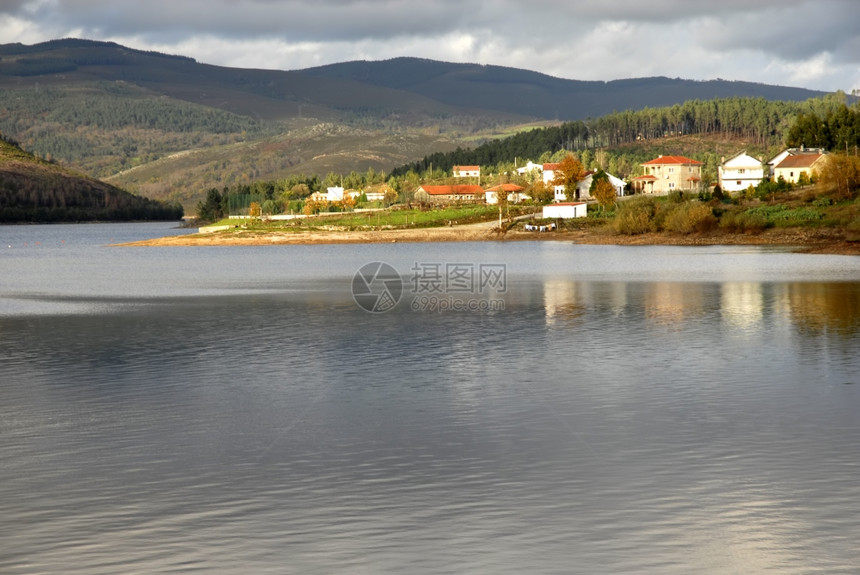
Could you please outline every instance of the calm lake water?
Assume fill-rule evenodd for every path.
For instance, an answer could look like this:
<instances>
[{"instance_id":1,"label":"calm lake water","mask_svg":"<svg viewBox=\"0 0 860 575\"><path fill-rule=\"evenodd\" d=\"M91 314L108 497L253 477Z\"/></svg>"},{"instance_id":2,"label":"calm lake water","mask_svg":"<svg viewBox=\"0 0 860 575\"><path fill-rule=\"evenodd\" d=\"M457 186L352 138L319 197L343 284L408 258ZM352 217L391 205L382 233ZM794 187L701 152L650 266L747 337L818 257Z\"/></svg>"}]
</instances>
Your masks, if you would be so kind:
<instances>
[{"instance_id":1,"label":"calm lake water","mask_svg":"<svg viewBox=\"0 0 860 575\"><path fill-rule=\"evenodd\" d=\"M107 244L182 232L164 224L0 227L0 573L229 573L857 573L860 556L860 259L747 247L616 247L547 242L314 246L119 248ZM392 268L399 277L368 273Z\"/></svg>"}]
</instances>

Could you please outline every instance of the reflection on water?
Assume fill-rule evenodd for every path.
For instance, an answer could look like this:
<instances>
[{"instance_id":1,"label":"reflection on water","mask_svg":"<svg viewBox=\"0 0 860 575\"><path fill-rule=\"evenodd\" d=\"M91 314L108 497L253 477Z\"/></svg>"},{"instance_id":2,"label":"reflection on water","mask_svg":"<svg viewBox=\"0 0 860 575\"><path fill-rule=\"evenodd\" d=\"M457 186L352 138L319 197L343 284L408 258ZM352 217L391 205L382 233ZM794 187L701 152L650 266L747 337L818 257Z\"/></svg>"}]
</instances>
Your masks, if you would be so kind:
<instances>
[{"instance_id":1,"label":"reflection on water","mask_svg":"<svg viewBox=\"0 0 860 575\"><path fill-rule=\"evenodd\" d=\"M786 307L790 310L791 318L798 329L816 332L830 332L847 337L856 335L860 324L860 293L855 284L843 283L818 283L783 285Z\"/></svg>"},{"instance_id":2,"label":"reflection on water","mask_svg":"<svg viewBox=\"0 0 860 575\"><path fill-rule=\"evenodd\" d=\"M860 422L860 280L850 260L744 251L650 249L646 252L564 245L489 244L424 246L319 246L230 250L95 252L126 276L91 275L88 283L80 270L97 270L89 248L45 254L54 266L38 275L39 254L14 255L1 262L16 275L0 285L0 572L93 574L125 572L290 573L747 573L853 573L859 563L860 501L856 440ZM505 262L510 278L503 311L428 313L400 305L389 313L368 314L353 303L348 287L359 264L383 260L404 271L414 262ZM811 266L825 281L791 280L793 265L801 278ZM675 272L698 268L696 279Z\"/></svg>"},{"instance_id":3,"label":"reflection on water","mask_svg":"<svg viewBox=\"0 0 860 575\"><path fill-rule=\"evenodd\" d=\"M860 328L860 291L856 283L838 282L757 283L751 282L734 283L730 282L717 285L685 282L624 283L620 282L583 282L572 280L547 279L543 283L543 303L547 325L553 325L561 319L571 321L582 317L590 309L606 309L616 316L625 315L641 307L646 318L656 324L669 325L683 325L693 319L715 314L727 327L737 329L760 330L768 323L790 322L799 331L824 332L849 339L856 337ZM719 300L713 298L714 293L718 294Z\"/></svg>"},{"instance_id":4,"label":"reflection on water","mask_svg":"<svg viewBox=\"0 0 860 575\"><path fill-rule=\"evenodd\" d=\"M723 321L729 326L737 328L745 328L754 329L763 322L765 300L763 292L765 288L761 283L744 282L746 283L726 283L721 286L721 300L720 304Z\"/></svg>"}]
</instances>

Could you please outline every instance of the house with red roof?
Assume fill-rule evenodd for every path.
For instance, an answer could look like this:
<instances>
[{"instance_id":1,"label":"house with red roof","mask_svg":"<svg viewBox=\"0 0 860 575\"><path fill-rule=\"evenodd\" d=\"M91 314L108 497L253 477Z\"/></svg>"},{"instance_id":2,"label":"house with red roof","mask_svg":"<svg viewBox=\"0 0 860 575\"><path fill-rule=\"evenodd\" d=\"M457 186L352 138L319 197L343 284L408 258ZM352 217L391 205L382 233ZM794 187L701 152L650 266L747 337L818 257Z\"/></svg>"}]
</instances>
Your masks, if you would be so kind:
<instances>
[{"instance_id":1,"label":"house with red roof","mask_svg":"<svg viewBox=\"0 0 860 575\"><path fill-rule=\"evenodd\" d=\"M485 190L485 199L487 204L493 205L499 203L499 197L502 193L506 193L507 202L515 204L520 203L531 198L524 193L525 188L516 184L510 183L504 183Z\"/></svg>"},{"instance_id":2,"label":"house with red roof","mask_svg":"<svg viewBox=\"0 0 860 575\"><path fill-rule=\"evenodd\" d=\"M485 196L484 189L478 185L459 184L455 185L423 185L418 188L414 194L415 201L423 203L437 203L441 204L458 203L475 203L484 200Z\"/></svg>"},{"instance_id":3,"label":"house with red roof","mask_svg":"<svg viewBox=\"0 0 860 575\"><path fill-rule=\"evenodd\" d=\"M634 190L638 193L664 195L674 191L681 191L698 190L702 181L702 167L703 163L683 156L661 156L642 164L644 174L633 179Z\"/></svg>"},{"instance_id":4,"label":"house with red roof","mask_svg":"<svg viewBox=\"0 0 860 575\"><path fill-rule=\"evenodd\" d=\"M822 166L826 161L826 153L816 152L814 153L803 153L787 156L774 166L773 171L773 177L776 181L781 177L787 182L794 184L798 182L802 174L805 174L808 181L812 179L814 175Z\"/></svg>"},{"instance_id":5,"label":"house with red roof","mask_svg":"<svg viewBox=\"0 0 860 575\"><path fill-rule=\"evenodd\" d=\"M480 178L480 166L474 165L459 165L453 167L453 177L458 178L462 178L471 177Z\"/></svg>"}]
</instances>

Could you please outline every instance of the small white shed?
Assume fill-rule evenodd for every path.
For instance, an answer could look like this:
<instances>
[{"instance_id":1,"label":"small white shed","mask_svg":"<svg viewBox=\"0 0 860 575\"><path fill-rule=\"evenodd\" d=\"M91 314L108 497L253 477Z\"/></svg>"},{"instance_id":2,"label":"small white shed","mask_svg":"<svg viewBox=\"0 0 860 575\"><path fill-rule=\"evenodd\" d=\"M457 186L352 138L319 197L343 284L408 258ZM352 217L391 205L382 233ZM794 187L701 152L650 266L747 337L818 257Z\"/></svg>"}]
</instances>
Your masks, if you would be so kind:
<instances>
[{"instance_id":1,"label":"small white shed","mask_svg":"<svg viewBox=\"0 0 860 575\"><path fill-rule=\"evenodd\" d=\"M587 204L584 202L565 202L563 203L556 203L545 205L543 208L542 216L544 219L559 218L574 218L587 216Z\"/></svg>"}]
</instances>

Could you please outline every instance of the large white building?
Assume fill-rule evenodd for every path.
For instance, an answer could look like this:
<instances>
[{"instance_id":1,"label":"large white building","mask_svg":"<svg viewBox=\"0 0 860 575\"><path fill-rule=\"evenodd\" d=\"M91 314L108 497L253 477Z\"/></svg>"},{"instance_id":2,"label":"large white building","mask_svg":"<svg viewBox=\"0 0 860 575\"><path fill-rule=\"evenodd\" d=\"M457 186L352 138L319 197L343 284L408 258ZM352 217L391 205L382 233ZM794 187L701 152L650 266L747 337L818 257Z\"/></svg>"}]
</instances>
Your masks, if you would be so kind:
<instances>
[{"instance_id":1,"label":"large white building","mask_svg":"<svg viewBox=\"0 0 860 575\"><path fill-rule=\"evenodd\" d=\"M718 169L719 184L722 190L729 193L743 191L751 185L755 188L767 175L766 166L761 159L754 158L743 152L731 158L722 162Z\"/></svg>"}]
</instances>

